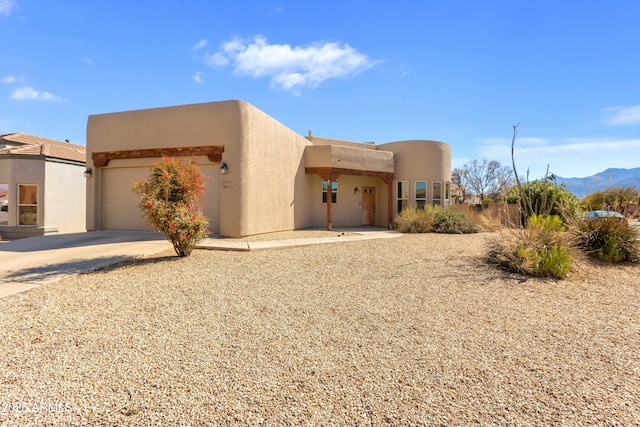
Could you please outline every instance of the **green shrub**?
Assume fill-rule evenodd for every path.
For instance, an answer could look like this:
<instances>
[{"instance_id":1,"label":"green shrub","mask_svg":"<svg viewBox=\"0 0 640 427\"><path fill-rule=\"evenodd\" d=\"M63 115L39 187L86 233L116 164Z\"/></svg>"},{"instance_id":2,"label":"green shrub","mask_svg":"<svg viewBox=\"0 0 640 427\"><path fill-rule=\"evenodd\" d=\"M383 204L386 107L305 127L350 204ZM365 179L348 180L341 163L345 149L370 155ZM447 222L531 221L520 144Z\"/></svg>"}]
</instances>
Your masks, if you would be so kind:
<instances>
[{"instance_id":1,"label":"green shrub","mask_svg":"<svg viewBox=\"0 0 640 427\"><path fill-rule=\"evenodd\" d=\"M529 219L529 223L533 226L539 227L543 230L547 232L564 232L566 229L561 218L557 215L553 215L533 214Z\"/></svg>"},{"instance_id":2,"label":"green shrub","mask_svg":"<svg viewBox=\"0 0 640 427\"><path fill-rule=\"evenodd\" d=\"M444 209L437 209L434 216L433 223L434 231L438 233L458 233L462 234L475 233L479 231L479 227L471 218L467 217L464 213L451 208L446 208Z\"/></svg>"},{"instance_id":3,"label":"green shrub","mask_svg":"<svg viewBox=\"0 0 640 427\"><path fill-rule=\"evenodd\" d=\"M174 159L163 157L163 161L150 165L150 177L145 181L139 181L134 184L133 191L140 196L139 206L145 217L146 222L153 230L162 232L172 244L177 254L182 257L190 255L196 243L207 235L208 219L203 215L200 199L205 189L205 177L193 161L189 163L182 163Z\"/></svg>"},{"instance_id":4,"label":"green shrub","mask_svg":"<svg viewBox=\"0 0 640 427\"><path fill-rule=\"evenodd\" d=\"M423 209L417 209L414 207L407 207L400 212L395 219L394 224L397 231L404 233L424 233L433 232L434 228L433 224L435 215L434 208L428 206Z\"/></svg>"},{"instance_id":5,"label":"green shrub","mask_svg":"<svg viewBox=\"0 0 640 427\"><path fill-rule=\"evenodd\" d=\"M626 221L614 218L600 218L602 219L577 221L574 225L573 230L578 247L585 251L588 255L609 263L632 262L636 262L640 261L640 245L639 234L637 230L629 225Z\"/></svg>"},{"instance_id":6,"label":"green shrub","mask_svg":"<svg viewBox=\"0 0 640 427\"><path fill-rule=\"evenodd\" d=\"M557 216L534 215L528 219L526 228L504 230L499 237L489 242L488 261L510 271L536 277L544 277L565 278L571 269L572 259L568 249L570 245L568 233L564 233L564 227L561 219Z\"/></svg>"},{"instance_id":7,"label":"green shrub","mask_svg":"<svg viewBox=\"0 0 640 427\"><path fill-rule=\"evenodd\" d=\"M565 222L580 216L582 212L579 206L579 199L572 192L568 190L564 184L556 185L545 179L525 183L522 186L522 193L518 187L512 187L507 194L507 202L510 203L520 204L524 216L536 214L548 215L552 216L557 215Z\"/></svg>"},{"instance_id":8,"label":"green shrub","mask_svg":"<svg viewBox=\"0 0 640 427\"><path fill-rule=\"evenodd\" d=\"M463 213L449 207L445 208L427 206L423 209L417 209L414 207L409 207L402 210L395 220L395 229L400 232L407 233L427 233L431 232L444 233L474 233L479 231L479 228L475 221Z\"/></svg>"}]
</instances>

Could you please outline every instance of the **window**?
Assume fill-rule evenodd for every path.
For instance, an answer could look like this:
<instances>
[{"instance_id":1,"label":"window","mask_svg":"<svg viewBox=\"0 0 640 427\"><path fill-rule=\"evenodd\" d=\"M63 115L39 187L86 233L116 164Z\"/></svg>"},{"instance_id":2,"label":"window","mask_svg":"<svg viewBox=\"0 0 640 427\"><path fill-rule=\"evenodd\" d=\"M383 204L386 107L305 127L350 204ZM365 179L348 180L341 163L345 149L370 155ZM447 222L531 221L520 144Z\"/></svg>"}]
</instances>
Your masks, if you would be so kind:
<instances>
[{"instance_id":1,"label":"window","mask_svg":"<svg viewBox=\"0 0 640 427\"><path fill-rule=\"evenodd\" d=\"M38 189L37 185L18 185L18 225L37 225L37 202Z\"/></svg>"},{"instance_id":2,"label":"window","mask_svg":"<svg viewBox=\"0 0 640 427\"><path fill-rule=\"evenodd\" d=\"M8 184L0 184L0 225L8 225Z\"/></svg>"},{"instance_id":3,"label":"window","mask_svg":"<svg viewBox=\"0 0 640 427\"><path fill-rule=\"evenodd\" d=\"M397 200L397 213L399 213L407 207L408 199L408 195L409 181L397 181L397 190L396 194Z\"/></svg>"},{"instance_id":4,"label":"window","mask_svg":"<svg viewBox=\"0 0 640 427\"><path fill-rule=\"evenodd\" d=\"M415 205L417 209L424 209L427 202L427 181L415 181Z\"/></svg>"},{"instance_id":5,"label":"window","mask_svg":"<svg viewBox=\"0 0 640 427\"><path fill-rule=\"evenodd\" d=\"M338 182L336 181L331 181L331 203L337 203ZM322 184L322 203L325 204L327 203L327 195L328 181L323 179Z\"/></svg>"},{"instance_id":6,"label":"window","mask_svg":"<svg viewBox=\"0 0 640 427\"><path fill-rule=\"evenodd\" d=\"M444 200L445 198L445 205L448 206L450 205L450 185L451 183L447 181L446 183L445 181L445 195Z\"/></svg>"},{"instance_id":7,"label":"window","mask_svg":"<svg viewBox=\"0 0 640 427\"><path fill-rule=\"evenodd\" d=\"M435 207L437 205L441 205L442 199L442 182L438 181L434 182L433 183L432 203Z\"/></svg>"}]
</instances>

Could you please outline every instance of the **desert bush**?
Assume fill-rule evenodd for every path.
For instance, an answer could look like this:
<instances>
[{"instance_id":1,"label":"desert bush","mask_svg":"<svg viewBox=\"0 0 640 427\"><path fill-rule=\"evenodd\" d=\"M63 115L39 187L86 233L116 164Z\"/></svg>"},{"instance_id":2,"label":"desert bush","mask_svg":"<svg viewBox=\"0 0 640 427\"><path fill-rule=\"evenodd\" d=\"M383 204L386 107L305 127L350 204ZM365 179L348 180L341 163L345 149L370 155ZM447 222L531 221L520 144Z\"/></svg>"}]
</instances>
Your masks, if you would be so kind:
<instances>
[{"instance_id":1,"label":"desert bush","mask_svg":"<svg viewBox=\"0 0 640 427\"><path fill-rule=\"evenodd\" d=\"M151 165L149 178L145 181L139 181L134 184L133 191L140 196L138 207L143 211L146 222L153 230L162 232L172 244L178 256L189 256L196 243L207 235L208 220L203 214L200 200L205 188L205 177L194 161L183 163L171 158L164 157L162 161Z\"/></svg>"},{"instance_id":2,"label":"desert bush","mask_svg":"<svg viewBox=\"0 0 640 427\"><path fill-rule=\"evenodd\" d=\"M631 186L627 187L621 186L616 187L610 187L604 190L594 192L589 194L582 199L581 205L586 211L595 210L600 210L611 209L623 213L631 206L640 203L640 191L638 191L636 186Z\"/></svg>"},{"instance_id":3,"label":"desert bush","mask_svg":"<svg viewBox=\"0 0 640 427\"><path fill-rule=\"evenodd\" d=\"M579 199L570 191L563 184L557 185L546 179L523 183L520 188L514 186L507 192L507 202L510 203L520 204L524 214L528 213L529 216L533 214L541 214L547 216L558 216L567 222L574 218L580 217L582 213Z\"/></svg>"},{"instance_id":4,"label":"desert bush","mask_svg":"<svg viewBox=\"0 0 640 427\"><path fill-rule=\"evenodd\" d=\"M413 205L402 210L396 217L394 221L395 227L396 230L403 233L428 233L434 231L434 225L433 224L435 215L434 208L427 206L423 209L416 209Z\"/></svg>"},{"instance_id":5,"label":"desert bush","mask_svg":"<svg viewBox=\"0 0 640 427\"><path fill-rule=\"evenodd\" d=\"M568 251L571 245L569 234L564 231L564 227L559 216L532 215L527 222L527 226L523 228L503 230L497 237L489 242L488 261L510 271L536 277L544 277L565 278L571 269L572 259Z\"/></svg>"},{"instance_id":6,"label":"desert bush","mask_svg":"<svg viewBox=\"0 0 640 427\"><path fill-rule=\"evenodd\" d=\"M449 207L445 208L427 206L423 209L417 209L414 207L409 207L400 212L395 221L395 229L400 232L407 233L427 233L431 232L444 233L471 233L478 232L479 228L472 218L461 212Z\"/></svg>"},{"instance_id":7,"label":"desert bush","mask_svg":"<svg viewBox=\"0 0 640 427\"><path fill-rule=\"evenodd\" d=\"M457 233L464 234L475 233L479 231L479 226L473 219L461 212L451 208L446 208L444 209L436 209L433 222L434 231L438 233L448 233L452 234Z\"/></svg>"},{"instance_id":8,"label":"desert bush","mask_svg":"<svg viewBox=\"0 0 640 427\"><path fill-rule=\"evenodd\" d=\"M590 256L600 259L602 261L613 263L628 262L640 262L640 233L634 228L629 225L626 221L615 218L600 218L602 219L577 221L572 224L571 229L576 241L576 245Z\"/></svg>"}]
</instances>

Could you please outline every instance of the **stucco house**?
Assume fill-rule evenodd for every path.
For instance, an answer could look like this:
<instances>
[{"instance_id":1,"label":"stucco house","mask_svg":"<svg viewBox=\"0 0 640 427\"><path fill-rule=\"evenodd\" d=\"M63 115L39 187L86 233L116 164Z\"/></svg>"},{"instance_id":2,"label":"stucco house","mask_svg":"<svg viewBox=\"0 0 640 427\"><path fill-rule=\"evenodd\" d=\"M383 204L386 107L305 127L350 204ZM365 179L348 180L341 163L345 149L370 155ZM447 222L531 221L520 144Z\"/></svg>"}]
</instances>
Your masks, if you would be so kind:
<instances>
[{"instance_id":1,"label":"stucco house","mask_svg":"<svg viewBox=\"0 0 640 427\"><path fill-rule=\"evenodd\" d=\"M86 186L84 174L86 167L86 150L83 146L22 133L0 134L0 236L6 239L11 239L55 233L68 233L85 231L86 213Z\"/></svg>"},{"instance_id":2,"label":"stucco house","mask_svg":"<svg viewBox=\"0 0 640 427\"><path fill-rule=\"evenodd\" d=\"M207 176L207 187L203 202L205 215L210 218L210 231L224 236L234 237L302 228L371 225L387 227L398 212L410 205L423 206L429 204L449 205L450 201L451 159L450 145L442 142L421 140L392 142L383 144L353 142L314 136L311 132L304 138L246 101L226 101L93 115L89 116L87 127L87 158L91 176L87 181L87 230L112 229L141 230L148 229L137 206L137 199L131 190L134 181L146 178L148 165L164 156L194 158Z\"/></svg>"}]
</instances>

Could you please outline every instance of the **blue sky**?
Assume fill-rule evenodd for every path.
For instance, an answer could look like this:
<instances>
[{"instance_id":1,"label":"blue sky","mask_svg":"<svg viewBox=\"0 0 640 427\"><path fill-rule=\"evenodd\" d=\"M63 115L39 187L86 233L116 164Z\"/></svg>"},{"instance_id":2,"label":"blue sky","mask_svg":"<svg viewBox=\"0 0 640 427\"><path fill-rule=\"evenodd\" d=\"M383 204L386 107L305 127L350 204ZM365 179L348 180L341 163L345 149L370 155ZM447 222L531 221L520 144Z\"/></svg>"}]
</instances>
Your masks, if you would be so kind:
<instances>
[{"instance_id":1,"label":"blue sky","mask_svg":"<svg viewBox=\"0 0 640 427\"><path fill-rule=\"evenodd\" d=\"M512 125L520 122L515 159L521 175L529 168L532 179L542 176L546 168L562 177L584 177L611 167L640 167L640 4L637 0L583 1L468 0L412 1L209 1L124 0L98 1L0 0L0 133L22 132L84 144L87 115L231 99L245 99L303 136L311 129L315 135L347 140L385 142L412 139L433 139L451 143L454 168L474 159L497 160L509 166Z\"/></svg>"}]
</instances>

